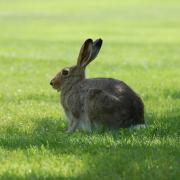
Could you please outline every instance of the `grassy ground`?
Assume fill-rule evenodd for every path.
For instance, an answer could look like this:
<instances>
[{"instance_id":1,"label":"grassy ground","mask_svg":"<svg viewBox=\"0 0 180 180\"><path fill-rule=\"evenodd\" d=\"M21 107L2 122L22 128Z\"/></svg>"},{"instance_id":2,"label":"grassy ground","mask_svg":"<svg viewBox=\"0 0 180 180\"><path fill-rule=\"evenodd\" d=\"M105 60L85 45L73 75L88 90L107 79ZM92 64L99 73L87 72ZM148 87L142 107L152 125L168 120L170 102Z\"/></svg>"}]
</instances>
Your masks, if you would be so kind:
<instances>
[{"instance_id":1,"label":"grassy ground","mask_svg":"<svg viewBox=\"0 0 180 180\"><path fill-rule=\"evenodd\" d=\"M44 0L35 1L5 0L0 0L0 126L0 179L102 179L176 179L180 178L179 166L180 162L180 145L179 141L180 131L180 36L180 2L171 0L161 1L156 0L146 1L135 0L131 1L108 0L100 1L67 0L62 2L57 0L52 1ZM144 101L146 110L145 115L146 121L149 126L148 129L136 131L122 130L115 132L110 132L86 134L77 132L72 135L65 134L66 124L65 117L62 109L59 105L59 95L49 85L50 80L62 67L74 64L81 44L87 37L96 38L100 37L104 39L104 44L98 59L89 66L87 72L87 77L111 77L120 79L126 82L141 95Z\"/></svg>"}]
</instances>

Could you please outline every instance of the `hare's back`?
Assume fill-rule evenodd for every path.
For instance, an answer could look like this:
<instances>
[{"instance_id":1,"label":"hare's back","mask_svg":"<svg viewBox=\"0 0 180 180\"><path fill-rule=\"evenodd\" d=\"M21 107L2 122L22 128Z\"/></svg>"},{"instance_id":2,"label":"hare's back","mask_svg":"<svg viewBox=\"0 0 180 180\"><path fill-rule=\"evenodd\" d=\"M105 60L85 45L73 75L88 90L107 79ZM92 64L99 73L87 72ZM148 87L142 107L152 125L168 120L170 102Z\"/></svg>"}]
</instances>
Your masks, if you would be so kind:
<instances>
[{"instance_id":1,"label":"hare's back","mask_svg":"<svg viewBox=\"0 0 180 180\"><path fill-rule=\"evenodd\" d=\"M102 90L115 96L118 96L124 94L128 94L130 96L135 95L136 97L136 94L127 84L122 81L116 79L108 78L94 78L90 79L85 79L81 84L83 89L97 89Z\"/></svg>"}]
</instances>

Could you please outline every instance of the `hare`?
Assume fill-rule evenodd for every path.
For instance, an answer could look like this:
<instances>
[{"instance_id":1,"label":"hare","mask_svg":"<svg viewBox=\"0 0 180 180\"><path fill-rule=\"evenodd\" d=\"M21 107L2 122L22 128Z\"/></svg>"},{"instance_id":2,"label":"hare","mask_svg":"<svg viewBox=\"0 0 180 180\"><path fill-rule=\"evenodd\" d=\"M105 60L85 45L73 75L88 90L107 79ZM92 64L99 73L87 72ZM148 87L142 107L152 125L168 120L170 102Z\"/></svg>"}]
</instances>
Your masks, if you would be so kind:
<instances>
[{"instance_id":1,"label":"hare","mask_svg":"<svg viewBox=\"0 0 180 180\"><path fill-rule=\"evenodd\" d=\"M87 65L96 58L101 48L103 40L97 39L94 43L92 39L87 39L82 46L77 60L77 64L71 67L67 67L61 70L50 82L51 86L58 91L61 91L61 96L60 100L67 118L68 122L68 128L67 132L71 133L76 129L88 132L92 132L92 129L103 125L111 129L122 128L126 128L131 127L136 125L140 126L145 126L144 115L144 106L142 101L140 97L127 85L122 81L110 78L99 78L85 79L85 70Z\"/></svg>"}]
</instances>

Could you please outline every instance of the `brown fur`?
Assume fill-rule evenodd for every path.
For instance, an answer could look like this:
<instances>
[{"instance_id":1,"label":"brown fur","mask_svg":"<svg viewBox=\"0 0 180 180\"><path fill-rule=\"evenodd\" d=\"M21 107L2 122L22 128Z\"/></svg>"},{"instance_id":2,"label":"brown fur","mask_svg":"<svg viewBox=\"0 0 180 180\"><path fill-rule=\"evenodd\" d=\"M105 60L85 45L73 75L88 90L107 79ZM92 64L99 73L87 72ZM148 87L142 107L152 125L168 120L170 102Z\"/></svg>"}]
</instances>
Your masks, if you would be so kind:
<instances>
[{"instance_id":1,"label":"brown fur","mask_svg":"<svg viewBox=\"0 0 180 180\"><path fill-rule=\"evenodd\" d=\"M61 103L67 116L69 125L68 132L72 132L76 129L80 129L86 131L91 131L93 127L96 127L100 125L105 125L111 128L126 128L135 125L140 124L144 124L144 106L142 101L140 97L127 85L121 81L109 78L101 78L85 79L85 69L88 64L96 57L100 49L102 44L102 39L97 39L94 43L91 39L87 39L84 43L80 51L79 56L77 61L77 65L71 67L65 68L60 72L51 80L50 84L56 89L61 92Z\"/></svg>"}]
</instances>

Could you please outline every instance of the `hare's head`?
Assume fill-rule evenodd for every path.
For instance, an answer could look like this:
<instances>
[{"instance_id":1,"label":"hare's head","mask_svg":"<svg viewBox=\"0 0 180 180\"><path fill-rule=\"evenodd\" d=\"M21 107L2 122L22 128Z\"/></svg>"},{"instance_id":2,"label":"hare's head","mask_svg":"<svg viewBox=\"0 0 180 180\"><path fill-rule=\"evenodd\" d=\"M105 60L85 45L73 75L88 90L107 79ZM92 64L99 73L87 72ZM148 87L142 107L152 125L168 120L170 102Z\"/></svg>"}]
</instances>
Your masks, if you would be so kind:
<instances>
[{"instance_id":1,"label":"hare's head","mask_svg":"<svg viewBox=\"0 0 180 180\"><path fill-rule=\"evenodd\" d=\"M102 44L102 40L101 39L97 39L94 43L92 39L87 39L82 46L78 57L77 63L75 66L63 68L50 82L50 84L54 89L61 90L62 85L66 82L66 83L77 82L77 81L82 79L85 78L85 69L88 64L93 60L95 59L99 52Z\"/></svg>"}]
</instances>

